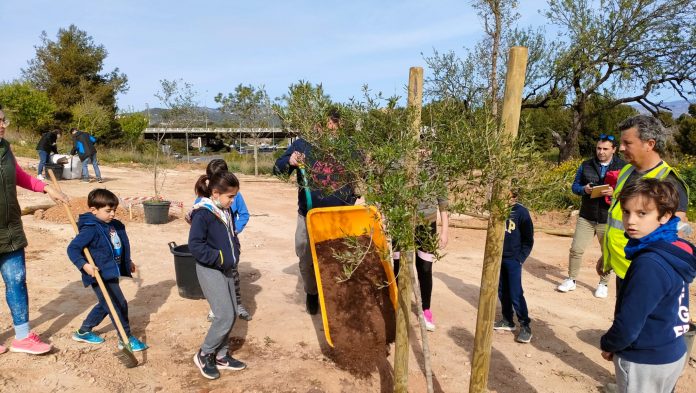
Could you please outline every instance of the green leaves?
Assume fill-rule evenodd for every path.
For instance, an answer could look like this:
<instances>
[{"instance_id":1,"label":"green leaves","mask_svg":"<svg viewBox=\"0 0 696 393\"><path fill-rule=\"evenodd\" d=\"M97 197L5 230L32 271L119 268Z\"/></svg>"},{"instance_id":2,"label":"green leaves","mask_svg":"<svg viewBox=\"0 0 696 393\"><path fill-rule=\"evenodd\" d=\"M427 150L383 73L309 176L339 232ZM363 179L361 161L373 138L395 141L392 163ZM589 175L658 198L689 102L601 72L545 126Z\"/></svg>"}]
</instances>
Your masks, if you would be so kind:
<instances>
[{"instance_id":1,"label":"green leaves","mask_svg":"<svg viewBox=\"0 0 696 393\"><path fill-rule=\"evenodd\" d=\"M42 128L49 127L52 122L52 115L56 108L55 104L52 102L46 93L32 87L28 82L15 81L11 83L4 83L0 84L0 102L5 108L4 110L7 116L12 119L13 125L19 128L27 128L37 132Z\"/></svg>"},{"instance_id":2,"label":"green leaves","mask_svg":"<svg viewBox=\"0 0 696 393\"><path fill-rule=\"evenodd\" d=\"M24 77L33 87L46 93L55 104L58 112L72 112L74 108L80 111L79 115L84 117L86 106L90 107L89 113L98 113L97 106L102 108L112 120L116 113L116 95L127 91L127 77L117 69L103 74L103 63L108 54L103 45L95 44L91 36L74 25L59 30L55 41L49 39L44 31L40 37L41 43L36 46L36 55L22 71ZM111 137L109 131L117 131L115 123L110 122L102 136ZM66 128L70 120L57 119Z\"/></svg>"}]
</instances>

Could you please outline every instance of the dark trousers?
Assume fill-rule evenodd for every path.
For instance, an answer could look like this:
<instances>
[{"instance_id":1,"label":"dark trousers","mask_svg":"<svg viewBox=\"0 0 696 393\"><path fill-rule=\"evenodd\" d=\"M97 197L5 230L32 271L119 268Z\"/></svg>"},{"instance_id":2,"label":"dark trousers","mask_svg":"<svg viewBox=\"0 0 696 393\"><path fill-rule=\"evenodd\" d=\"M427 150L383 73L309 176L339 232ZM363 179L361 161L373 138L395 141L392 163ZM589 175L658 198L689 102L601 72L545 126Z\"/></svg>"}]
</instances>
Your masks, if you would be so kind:
<instances>
[{"instance_id":1,"label":"dark trousers","mask_svg":"<svg viewBox=\"0 0 696 393\"><path fill-rule=\"evenodd\" d=\"M432 290L433 285L432 276L432 267L433 263L425 261L416 254L416 267L422 302L422 309L426 310L430 309ZM394 259L394 274L398 277L400 266L400 259Z\"/></svg>"},{"instance_id":2,"label":"dark trousers","mask_svg":"<svg viewBox=\"0 0 696 393\"><path fill-rule=\"evenodd\" d=\"M232 276L234 281L235 289L236 300L238 305L242 304L241 303L241 292L240 281L240 277L238 269L238 264L236 267L232 268Z\"/></svg>"},{"instance_id":3,"label":"dark trousers","mask_svg":"<svg viewBox=\"0 0 696 393\"><path fill-rule=\"evenodd\" d=\"M528 325L530 322L526 301L524 297L521 278L522 270L522 264L515 260L502 260L498 292L501 305L503 318L509 322L513 322L513 309L517 316L518 320L521 325Z\"/></svg>"},{"instance_id":4,"label":"dark trousers","mask_svg":"<svg viewBox=\"0 0 696 393\"><path fill-rule=\"evenodd\" d=\"M109 295L115 310L118 315L126 334L131 337L131 334L128 317L128 307L127 302L120 288L118 278L108 280L104 280L105 287ZM97 283L93 283L92 287L98 299L98 303L90 312L82 324L79 330L86 331L90 331L101 323L107 315L111 318L112 324L115 324L113 317L110 313L103 294Z\"/></svg>"},{"instance_id":5,"label":"dark trousers","mask_svg":"<svg viewBox=\"0 0 696 393\"><path fill-rule=\"evenodd\" d=\"M415 238L417 250L416 255L416 262L415 262L421 295L422 309L426 310L430 309L433 284L432 275L432 270L433 262L424 260L421 256L422 255L432 259L432 254L430 251L432 248L430 243L437 241L436 223L434 222L428 225L421 225L417 226L415 232L416 236ZM400 266L400 258L394 258L394 275L398 277ZM393 244L394 251L398 250L398 246Z\"/></svg>"}]
</instances>

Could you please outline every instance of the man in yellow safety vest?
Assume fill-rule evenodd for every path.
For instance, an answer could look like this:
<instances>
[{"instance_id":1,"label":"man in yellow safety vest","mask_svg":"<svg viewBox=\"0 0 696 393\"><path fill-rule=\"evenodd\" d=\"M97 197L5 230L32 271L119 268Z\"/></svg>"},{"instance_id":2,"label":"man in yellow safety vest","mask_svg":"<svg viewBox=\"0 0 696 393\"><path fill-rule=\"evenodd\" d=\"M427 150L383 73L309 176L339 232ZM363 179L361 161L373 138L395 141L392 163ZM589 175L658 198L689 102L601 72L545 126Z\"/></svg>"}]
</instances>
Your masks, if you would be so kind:
<instances>
[{"instance_id":1,"label":"man in yellow safety vest","mask_svg":"<svg viewBox=\"0 0 696 393\"><path fill-rule=\"evenodd\" d=\"M601 276L605 275L610 269L615 271L617 278L616 290L618 295L624 277L631 261L626 259L624 249L628 241L624 234L624 230L622 222L622 210L617 198L621 191L626 185L640 178L656 178L668 181L675 185L679 194L679 204L676 215L681 219L680 230L684 231L691 230L686 221L686 212L688 205L688 187L675 170L662 160L661 155L665 151L667 135L659 120L651 116L643 115L637 115L627 119L619 125L621 140L620 151L629 164L623 167L620 172L608 213L607 224L603 242L602 255L597 263L597 273Z\"/></svg>"}]
</instances>

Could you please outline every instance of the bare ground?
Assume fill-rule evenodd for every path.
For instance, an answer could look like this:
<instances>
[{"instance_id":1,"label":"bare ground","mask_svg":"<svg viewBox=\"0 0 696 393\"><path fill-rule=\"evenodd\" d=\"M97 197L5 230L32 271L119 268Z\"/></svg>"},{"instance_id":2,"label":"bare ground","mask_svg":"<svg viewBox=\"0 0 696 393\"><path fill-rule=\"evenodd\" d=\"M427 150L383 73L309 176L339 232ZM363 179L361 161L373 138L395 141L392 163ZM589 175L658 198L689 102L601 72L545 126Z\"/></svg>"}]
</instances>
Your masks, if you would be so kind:
<instances>
[{"instance_id":1,"label":"bare ground","mask_svg":"<svg viewBox=\"0 0 696 393\"><path fill-rule=\"evenodd\" d=\"M205 300L185 300L178 295L168 242L187 243L188 226L181 218L158 226L126 221L135 261L141 269L140 279L123 280L133 331L152 347L136 355L143 364L135 369L125 369L113 354L117 339L115 330L106 321L97 329L108 341L95 347L75 342L69 338L96 300L91 290L83 288L77 271L66 258L65 247L73 235L70 226L29 215L23 218L29 241L27 256L31 327L56 347L51 354L34 357L9 352L0 356L0 392L391 392L393 350L388 363L380 366L367 378L360 379L334 366L322 353L325 347L320 316L311 317L304 312L304 298L293 246L296 211L296 189L291 185L270 179L241 176L242 192L253 216L242 236L242 262L240 266L244 304L254 316L251 322L239 320L233 330L234 355L248 363L248 369L241 372L224 372L219 381L204 380L191 361L207 330ZM512 333L494 333L489 388L497 392L599 392L599 386L613 380L613 364L602 360L598 346L599 337L611 324L615 296L612 284L608 300L595 299L592 295L597 279L591 264L600 254L596 243L587 252L577 291L562 295L554 290L565 276L570 238L538 233L533 253L525 266L524 283L535 335L530 344L516 344ZM435 265L432 308L438 329L429 336L437 392L464 392L468 390L485 231L453 228L446 257ZM70 197L84 197L90 189L101 185L124 197L151 195L151 174L139 169L104 167L105 184L84 184L74 180L60 182ZM201 171L169 170L164 195L191 206L194 181ZM411 392L426 391L416 317L411 317L412 330L409 384ZM9 345L14 334L8 308L0 305L0 344ZM679 381L677 392L687 393L696 382L696 363L693 359ZM45 196L19 190L21 206L47 202ZM558 217L550 217L548 226L558 227ZM36 164L36 160L20 159L24 165Z\"/></svg>"}]
</instances>

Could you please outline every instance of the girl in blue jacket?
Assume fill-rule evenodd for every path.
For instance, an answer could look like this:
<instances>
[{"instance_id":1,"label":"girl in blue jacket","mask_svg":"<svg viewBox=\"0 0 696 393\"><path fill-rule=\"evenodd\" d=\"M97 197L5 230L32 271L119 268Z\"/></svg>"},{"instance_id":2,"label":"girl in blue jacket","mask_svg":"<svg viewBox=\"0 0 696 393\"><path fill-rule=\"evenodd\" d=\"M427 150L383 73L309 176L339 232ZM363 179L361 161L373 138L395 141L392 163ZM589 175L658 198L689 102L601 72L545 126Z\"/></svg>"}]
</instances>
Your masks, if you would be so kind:
<instances>
[{"instance_id":1,"label":"girl in blue jacket","mask_svg":"<svg viewBox=\"0 0 696 393\"><path fill-rule=\"evenodd\" d=\"M643 178L625 187L619 195L625 232L629 239L625 252L631 263L623 281L617 288L618 295L613 324L609 330L601 339L602 357L615 363L618 392L672 392L683 369L687 357L684 335L689 329L689 285L696 275L696 260L692 244L677 238L677 225L680 219L674 215L678 207L679 197L677 190L671 183L650 178Z\"/></svg>"},{"instance_id":2,"label":"girl in blue jacket","mask_svg":"<svg viewBox=\"0 0 696 393\"><path fill-rule=\"evenodd\" d=\"M130 347L134 351L141 351L147 349L147 345L131 335L129 323L127 302L119 286L119 276L130 276L137 269L131 258L129 240L123 224L114 218L119 202L118 197L110 191L105 189L94 189L88 194L87 201L90 211L79 216L78 223L79 233L70 243L67 249L68 257L82 273L82 281L85 287L91 286L98 299L98 303L90 312L80 327L72 336L73 340L93 344L100 344L104 342L103 338L92 332L93 328L99 325L107 315L113 320L114 316L110 313L103 294L94 277L95 271L92 265L88 263L83 251L84 247L88 249L104 282L107 291L125 331L129 338ZM123 344L119 341L119 350Z\"/></svg>"},{"instance_id":3,"label":"girl in blue jacket","mask_svg":"<svg viewBox=\"0 0 696 393\"><path fill-rule=\"evenodd\" d=\"M191 215L191 224L188 243L190 252L197 262L196 271L203 292L214 314L213 320L203 343L198 352L194 355L193 360L203 376L209 379L216 379L220 377L219 369L241 370L247 367L244 363L234 358L228 353L229 335L235 323L237 310L233 271L237 266L239 255L239 248L236 236L230 207L239 189L239 182L235 175L229 172L220 172L209 177L203 174L195 184L195 192L200 197L194 206Z\"/></svg>"}]
</instances>

